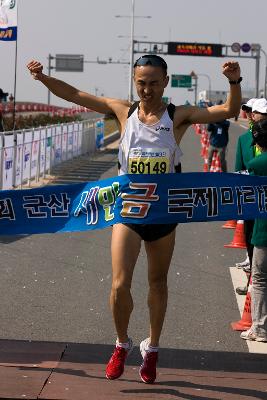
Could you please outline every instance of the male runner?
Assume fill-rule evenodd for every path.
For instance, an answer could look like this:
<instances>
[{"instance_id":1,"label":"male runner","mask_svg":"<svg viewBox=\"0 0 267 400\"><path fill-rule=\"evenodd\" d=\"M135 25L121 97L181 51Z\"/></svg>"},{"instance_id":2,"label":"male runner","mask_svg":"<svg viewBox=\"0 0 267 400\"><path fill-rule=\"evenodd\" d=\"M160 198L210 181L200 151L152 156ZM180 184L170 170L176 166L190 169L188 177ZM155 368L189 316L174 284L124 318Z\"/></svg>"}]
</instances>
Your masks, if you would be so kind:
<instances>
[{"instance_id":1,"label":"male runner","mask_svg":"<svg viewBox=\"0 0 267 400\"><path fill-rule=\"evenodd\" d=\"M233 117L239 113L241 101L240 78L240 68L238 62L226 62L222 68L222 73L228 78L230 85L230 91L227 101L223 104L207 108L201 108L193 106L166 106L162 100L163 93L169 81L166 61L157 55L144 55L137 60L134 65L134 81L140 102L132 106L128 101L104 97L98 97L75 88L60 80L43 74L43 67L38 61L32 61L27 65L34 79L41 81L54 94L66 100L105 114L115 114L119 122L121 133L121 141L119 147L119 174L134 173L170 173L175 172L181 155L179 144L186 130L191 124L200 123L209 123ZM167 276L174 248L176 224L162 225L151 225L117 224L113 226L111 247L113 276L110 303L117 334L117 339L115 349L106 369L106 376L109 380L118 378L123 374L125 361L133 347L132 339L128 335L128 326L131 313L133 309L133 303L130 290L133 272L140 250L142 239L144 241L148 265L148 279L149 285L148 302L150 321L150 328L149 337L140 343L140 350L143 358L143 362L139 371L142 381L146 383L153 383L156 378L156 366L158 355L159 341L167 305Z\"/></svg>"}]
</instances>

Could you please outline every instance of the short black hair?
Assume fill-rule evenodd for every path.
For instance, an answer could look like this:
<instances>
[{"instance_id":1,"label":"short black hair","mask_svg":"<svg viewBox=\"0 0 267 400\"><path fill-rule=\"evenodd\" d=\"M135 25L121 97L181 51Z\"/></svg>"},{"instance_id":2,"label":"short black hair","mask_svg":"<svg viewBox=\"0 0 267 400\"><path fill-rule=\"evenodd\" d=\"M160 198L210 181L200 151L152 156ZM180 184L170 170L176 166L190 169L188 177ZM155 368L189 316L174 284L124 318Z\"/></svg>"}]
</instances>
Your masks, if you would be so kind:
<instances>
[{"instance_id":1,"label":"short black hair","mask_svg":"<svg viewBox=\"0 0 267 400\"><path fill-rule=\"evenodd\" d=\"M160 67L163 69L166 74L167 74L167 69L168 67L166 61L161 57L155 54L147 54L140 57L136 60L134 64L134 68L136 68L138 66L144 66L148 65Z\"/></svg>"},{"instance_id":2,"label":"short black hair","mask_svg":"<svg viewBox=\"0 0 267 400\"><path fill-rule=\"evenodd\" d=\"M267 119L264 119L253 123L252 129L252 133L253 139L252 145L258 144L259 146L263 148L267 148Z\"/></svg>"}]
</instances>

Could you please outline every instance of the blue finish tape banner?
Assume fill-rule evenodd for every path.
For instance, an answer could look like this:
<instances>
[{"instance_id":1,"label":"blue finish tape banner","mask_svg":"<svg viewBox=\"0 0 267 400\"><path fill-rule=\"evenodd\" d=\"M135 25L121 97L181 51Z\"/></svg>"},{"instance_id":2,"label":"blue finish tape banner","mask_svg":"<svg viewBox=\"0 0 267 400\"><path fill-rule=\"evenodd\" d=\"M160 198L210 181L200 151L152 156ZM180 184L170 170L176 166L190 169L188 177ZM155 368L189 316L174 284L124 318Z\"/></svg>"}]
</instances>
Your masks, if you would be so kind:
<instances>
[{"instance_id":1,"label":"blue finish tape banner","mask_svg":"<svg viewBox=\"0 0 267 400\"><path fill-rule=\"evenodd\" d=\"M179 222L184 223L200 221L215 221L263 218L267 218L267 177L252 176L229 173L183 173L181 174L142 175L126 175L95 182L91 182L68 185L47 186L34 189L18 190L5 190L0 192L0 235L6 235L81 231L104 228L120 222L142 224L162 224Z\"/></svg>"}]
</instances>

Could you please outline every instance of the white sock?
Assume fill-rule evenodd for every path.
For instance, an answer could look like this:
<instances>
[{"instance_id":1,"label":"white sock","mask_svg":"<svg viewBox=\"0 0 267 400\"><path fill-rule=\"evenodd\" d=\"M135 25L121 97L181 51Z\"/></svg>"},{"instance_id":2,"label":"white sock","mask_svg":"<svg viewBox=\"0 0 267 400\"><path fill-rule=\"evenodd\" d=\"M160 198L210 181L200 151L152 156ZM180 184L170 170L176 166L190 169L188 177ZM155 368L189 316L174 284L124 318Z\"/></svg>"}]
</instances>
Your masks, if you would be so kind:
<instances>
[{"instance_id":1,"label":"white sock","mask_svg":"<svg viewBox=\"0 0 267 400\"><path fill-rule=\"evenodd\" d=\"M118 338L116 341L116 347L121 347L127 350L129 349L130 345L129 339L127 342L123 343L118 341Z\"/></svg>"},{"instance_id":2,"label":"white sock","mask_svg":"<svg viewBox=\"0 0 267 400\"><path fill-rule=\"evenodd\" d=\"M148 352L158 352L159 348L158 346L156 347L152 347L154 346L149 345L147 349Z\"/></svg>"}]
</instances>

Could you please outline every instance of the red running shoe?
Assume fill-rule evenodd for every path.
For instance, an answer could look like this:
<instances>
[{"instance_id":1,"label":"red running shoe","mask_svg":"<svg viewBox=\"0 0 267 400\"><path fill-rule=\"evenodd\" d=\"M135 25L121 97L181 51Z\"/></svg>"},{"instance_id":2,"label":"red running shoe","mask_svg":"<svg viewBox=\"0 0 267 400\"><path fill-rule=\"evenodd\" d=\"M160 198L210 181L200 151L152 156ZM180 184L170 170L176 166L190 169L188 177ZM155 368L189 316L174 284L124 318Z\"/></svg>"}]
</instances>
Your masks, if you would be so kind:
<instances>
[{"instance_id":1,"label":"red running shoe","mask_svg":"<svg viewBox=\"0 0 267 400\"><path fill-rule=\"evenodd\" d=\"M110 380L113 380L118 378L123 374L125 361L127 357L131 352L133 349L133 344L132 339L129 338L129 348L127 349L120 347L116 345L116 346L112 355L107 365L106 370L106 378Z\"/></svg>"},{"instance_id":2,"label":"red running shoe","mask_svg":"<svg viewBox=\"0 0 267 400\"><path fill-rule=\"evenodd\" d=\"M143 362L140 368L139 372L141 379L144 383L151 384L156 380L156 367L158 359L158 351L154 352L148 351L148 348L150 340L149 338L148 338L141 342L140 347L140 351L143 358Z\"/></svg>"}]
</instances>

